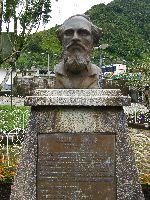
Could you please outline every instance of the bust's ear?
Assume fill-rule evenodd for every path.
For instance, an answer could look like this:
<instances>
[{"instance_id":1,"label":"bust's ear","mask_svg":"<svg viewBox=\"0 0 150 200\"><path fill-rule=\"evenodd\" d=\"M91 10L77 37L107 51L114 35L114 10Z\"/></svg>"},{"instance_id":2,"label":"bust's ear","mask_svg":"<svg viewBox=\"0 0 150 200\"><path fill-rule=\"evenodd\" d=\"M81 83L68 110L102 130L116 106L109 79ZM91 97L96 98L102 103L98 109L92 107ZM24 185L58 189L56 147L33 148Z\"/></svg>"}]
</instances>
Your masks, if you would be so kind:
<instances>
[{"instance_id":1,"label":"bust's ear","mask_svg":"<svg viewBox=\"0 0 150 200\"><path fill-rule=\"evenodd\" d=\"M56 30L56 34L62 46L63 34L63 27L61 26Z\"/></svg>"},{"instance_id":2,"label":"bust's ear","mask_svg":"<svg viewBox=\"0 0 150 200\"><path fill-rule=\"evenodd\" d=\"M99 40L101 37L103 33L102 30L102 28L100 28L92 24L92 30L93 42L93 46L98 45L96 44L100 41Z\"/></svg>"}]
</instances>

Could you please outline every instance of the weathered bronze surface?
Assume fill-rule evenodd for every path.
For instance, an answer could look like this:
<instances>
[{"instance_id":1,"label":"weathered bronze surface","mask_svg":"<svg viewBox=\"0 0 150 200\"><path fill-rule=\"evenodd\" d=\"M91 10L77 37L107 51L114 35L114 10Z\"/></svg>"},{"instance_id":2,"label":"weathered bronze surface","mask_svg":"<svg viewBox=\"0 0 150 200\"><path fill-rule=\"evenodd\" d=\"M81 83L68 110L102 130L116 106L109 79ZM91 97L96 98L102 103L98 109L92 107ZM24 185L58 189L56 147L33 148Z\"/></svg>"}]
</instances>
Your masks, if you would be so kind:
<instances>
[{"instance_id":1,"label":"weathered bronze surface","mask_svg":"<svg viewBox=\"0 0 150 200\"><path fill-rule=\"evenodd\" d=\"M38 151L37 174L37 200L53 199L58 200L62 199L67 200L80 200L84 199L89 200L116 200L116 191L115 168L115 135L85 134L71 134L67 133L61 134L54 134L38 134Z\"/></svg>"},{"instance_id":2,"label":"weathered bronze surface","mask_svg":"<svg viewBox=\"0 0 150 200\"><path fill-rule=\"evenodd\" d=\"M98 67L90 62L90 54L94 44L98 45L97 44L102 32L103 31L91 23L88 17L84 15L75 15L66 20L63 24L58 30L58 37L62 45L63 53L63 58L61 62L55 66L56 83L55 88L71 88L75 89L88 88L88 89L99 88L98 81L100 70Z\"/></svg>"}]
</instances>

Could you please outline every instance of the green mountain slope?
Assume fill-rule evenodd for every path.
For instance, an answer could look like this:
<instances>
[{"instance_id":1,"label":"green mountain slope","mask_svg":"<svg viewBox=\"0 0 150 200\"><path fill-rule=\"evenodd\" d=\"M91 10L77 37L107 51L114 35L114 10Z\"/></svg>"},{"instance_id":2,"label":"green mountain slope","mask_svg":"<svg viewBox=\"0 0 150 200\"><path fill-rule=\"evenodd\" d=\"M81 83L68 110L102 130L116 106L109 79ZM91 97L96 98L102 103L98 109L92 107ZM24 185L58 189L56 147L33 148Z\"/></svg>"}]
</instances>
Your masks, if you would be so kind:
<instances>
[{"instance_id":1,"label":"green mountain slope","mask_svg":"<svg viewBox=\"0 0 150 200\"><path fill-rule=\"evenodd\" d=\"M150 44L149 37L150 39L150 0L115 0L110 3L106 5L104 4L95 5L89 10L86 13L90 18L92 22L103 29L103 35L99 44L105 43L109 44L109 47L103 51L103 56L105 56L104 64L119 62L125 62L130 65L135 65L135 63L148 63ZM24 52L18 61L18 66L22 67L34 65L41 66L47 66L47 61L46 56L48 52L50 55L50 65L52 69L58 59L61 55L61 48L55 34L56 26L54 28L34 34L33 33L32 39L27 48L25 52L31 52L30 59L28 59L29 55ZM98 61L98 52L94 51L92 57L93 60L97 65Z\"/></svg>"},{"instance_id":2,"label":"green mountain slope","mask_svg":"<svg viewBox=\"0 0 150 200\"><path fill-rule=\"evenodd\" d=\"M93 7L88 11L86 12L90 17L93 23L102 28L104 33L102 38L101 43L109 43L109 54L114 57L119 57L129 62L139 61L144 59L148 56L149 52L150 42L150 1L148 0L115 0L108 4L109 5L101 4L97 5Z\"/></svg>"}]
</instances>

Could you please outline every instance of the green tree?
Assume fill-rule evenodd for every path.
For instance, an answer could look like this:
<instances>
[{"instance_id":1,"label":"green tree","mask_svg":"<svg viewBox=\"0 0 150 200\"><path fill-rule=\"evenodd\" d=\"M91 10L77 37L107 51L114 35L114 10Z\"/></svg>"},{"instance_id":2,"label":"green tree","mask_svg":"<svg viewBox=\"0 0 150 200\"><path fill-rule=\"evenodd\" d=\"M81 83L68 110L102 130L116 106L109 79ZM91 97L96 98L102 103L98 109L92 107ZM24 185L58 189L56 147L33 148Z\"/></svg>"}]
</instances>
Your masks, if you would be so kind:
<instances>
[{"instance_id":1,"label":"green tree","mask_svg":"<svg viewBox=\"0 0 150 200\"><path fill-rule=\"evenodd\" d=\"M1 63L2 63L10 58L12 58L16 61L20 55L20 53L27 43L30 34L33 29L37 30L39 26L41 23L45 24L49 21L50 17L51 7L51 1L49 0L44 0L46 1L40 0L6 0L4 4L3 5L3 15L4 21L7 26L7 32L10 44L12 49L12 53L6 57L2 59ZM13 20L14 22L14 31L12 39L11 40L10 33L10 21ZM22 9L21 10L21 11L18 10ZM17 28L20 27L19 29Z\"/></svg>"},{"instance_id":2,"label":"green tree","mask_svg":"<svg viewBox=\"0 0 150 200\"><path fill-rule=\"evenodd\" d=\"M132 72L133 74L129 82L128 83L133 86L137 89L141 89L145 85L150 85L150 63L149 65L150 43L150 0L115 0L106 5L102 4L94 6L89 10L86 13L90 18L92 22L103 29L103 35L101 39L100 44L105 43L109 44L109 47L103 52L103 56L110 59L105 59L104 64L116 63L117 62L126 64L128 68L128 72ZM98 54L95 53L95 59L98 60ZM139 73L141 75L139 78Z\"/></svg>"},{"instance_id":3,"label":"green tree","mask_svg":"<svg viewBox=\"0 0 150 200\"><path fill-rule=\"evenodd\" d=\"M135 63L134 68L130 67L129 69L128 67L128 73L130 78L128 82L128 85L132 86L137 90L143 90L145 86L150 86L150 58L146 57L146 58L139 62L140 63Z\"/></svg>"},{"instance_id":4,"label":"green tree","mask_svg":"<svg viewBox=\"0 0 150 200\"><path fill-rule=\"evenodd\" d=\"M37 31L41 23L44 25L45 24L50 20L51 4L51 0L6 0L3 4L3 9L1 5L0 8L0 21L3 15L4 22L6 25L7 32L5 33L5 37L7 37L7 40L3 40L4 33L2 33L1 29L2 25L0 22L0 45L1 43L0 49L0 65L5 63L8 62L11 67L12 68L20 56L22 50L26 47L28 43L30 38L31 32L33 29ZM9 43L10 49L6 55L2 50L2 47L7 45L4 44L6 43L2 43L4 41L8 41ZM10 24L13 19L14 23L14 32L10 34ZM1 4L2 6L2 0L0 0L0 6Z\"/></svg>"},{"instance_id":5,"label":"green tree","mask_svg":"<svg viewBox=\"0 0 150 200\"><path fill-rule=\"evenodd\" d=\"M101 4L94 6L85 13L89 15L92 22L103 29L103 35L101 39L100 43L105 43L109 44L109 48L107 50L108 54L114 62L118 58L125 60L130 66L134 62L138 63L139 61L144 59L145 57L149 55L150 47L149 49L150 37L150 25L149 21L150 17L150 4L149 0L115 0L110 3L106 5L105 4Z\"/></svg>"},{"instance_id":6,"label":"green tree","mask_svg":"<svg viewBox=\"0 0 150 200\"><path fill-rule=\"evenodd\" d=\"M58 62L61 56L61 47L59 42L56 36L56 29L58 28L57 26L50 29L35 33L32 35L31 36L30 41L27 46L25 50L21 55L17 62L17 65L19 68L24 65L24 68L29 68L33 65L35 65L42 68L43 67L47 67L48 61L48 53L50 60L49 58L50 69L53 70L54 65ZM24 64L22 63L23 59L25 61ZM31 58L27 60L26 58L30 58L29 57ZM29 64L29 60L31 61ZM27 53L31 52L30 53L30 54Z\"/></svg>"},{"instance_id":7,"label":"green tree","mask_svg":"<svg viewBox=\"0 0 150 200\"><path fill-rule=\"evenodd\" d=\"M110 3L106 5L104 4L95 5L89 10L86 13L90 18L92 22L98 26L103 28L103 34L101 39L98 45L105 43L109 44L109 47L102 52L103 56L103 64L120 63L120 62L126 64L129 68L134 68L137 66L141 66L149 63L148 59L149 55L149 51L150 25L149 21L150 17L150 4L149 0L115 0ZM37 57L38 65L46 66L46 53L50 53L50 64L52 68L58 60L54 55L56 54L61 56L61 47L59 42L56 36L56 29L58 28L57 26L47 30L36 33L32 35L30 41L27 46L26 51L31 53L31 55L34 54L32 60ZM99 56L98 51L94 50L91 56L93 61L98 65L99 61ZM45 53L45 55L41 56L41 53ZM21 55L27 57L27 54ZM26 61L26 65L28 65Z\"/></svg>"}]
</instances>

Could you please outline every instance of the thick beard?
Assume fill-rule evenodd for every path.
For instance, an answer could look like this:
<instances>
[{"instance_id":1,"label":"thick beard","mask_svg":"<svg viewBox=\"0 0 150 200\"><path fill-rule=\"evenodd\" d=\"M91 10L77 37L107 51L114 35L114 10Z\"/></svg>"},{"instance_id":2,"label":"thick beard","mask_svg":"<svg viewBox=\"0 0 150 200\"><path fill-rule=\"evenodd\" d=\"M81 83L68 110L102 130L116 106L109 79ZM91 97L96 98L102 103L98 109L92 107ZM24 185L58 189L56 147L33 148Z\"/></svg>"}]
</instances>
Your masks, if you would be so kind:
<instances>
[{"instance_id":1,"label":"thick beard","mask_svg":"<svg viewBox=\"0 0 150 200\"><path fill-rule=\"evenodd\" d=\"M66 72L77 74L87 70L90 60L89 54L88 56L86 53L77 52L71 53L67 51L67 52L64 53L64 65Z\"/></svg>"}]
</instances>

